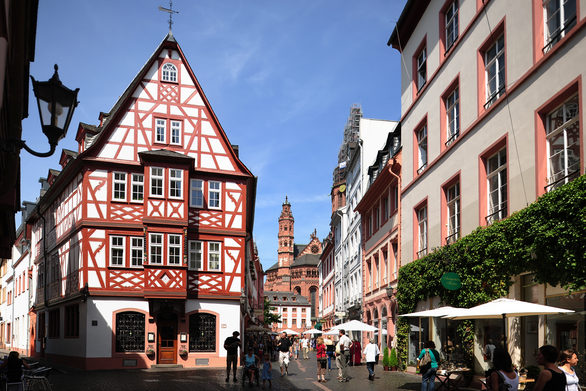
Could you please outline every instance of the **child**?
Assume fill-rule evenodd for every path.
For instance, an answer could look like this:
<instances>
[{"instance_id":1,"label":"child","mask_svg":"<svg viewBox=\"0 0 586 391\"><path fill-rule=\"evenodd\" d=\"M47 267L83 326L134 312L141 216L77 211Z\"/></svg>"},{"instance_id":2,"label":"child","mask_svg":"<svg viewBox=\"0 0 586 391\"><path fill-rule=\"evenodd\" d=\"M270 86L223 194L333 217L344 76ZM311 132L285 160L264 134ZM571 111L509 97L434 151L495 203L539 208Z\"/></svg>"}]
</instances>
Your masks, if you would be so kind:
<instances>
[{"instance_id":1,"label":"child","mask_svg":"<svg viewBox=\"0 0 586 391\"><path fill-rule=\"evenodd\" d=\"M268 380L269 386L269 388L272 388L272 383L271 381L272 377L271 373L272 369L272 367L268 353L264 355L264 361L262 369L262 373L261 375L263 383L262 388L264 389L265 384L265 380Z\"/></svg>"}]
</instances>

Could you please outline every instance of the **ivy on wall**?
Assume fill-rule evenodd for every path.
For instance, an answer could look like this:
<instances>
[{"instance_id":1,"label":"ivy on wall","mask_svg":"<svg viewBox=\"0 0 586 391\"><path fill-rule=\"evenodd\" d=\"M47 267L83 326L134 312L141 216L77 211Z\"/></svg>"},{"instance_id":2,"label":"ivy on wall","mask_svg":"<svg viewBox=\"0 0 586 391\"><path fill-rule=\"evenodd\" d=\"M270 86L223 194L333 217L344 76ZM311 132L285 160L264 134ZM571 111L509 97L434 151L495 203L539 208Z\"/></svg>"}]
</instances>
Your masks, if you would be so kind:
<instances>
[{"instance_id":1,"label":"ivy on wall","mask_svg":"<svg viewBox=\"0 0 586 391\"><path fill-rule=\"evenodd\" d=\"M402 267L399 271L397 299L399 306L399 314L414 312L418 302L433 297L440 297L443 304L468 308L507 295L515 275L526 272L533 273L536 282L554 286L559 285L571 291L586 289L586 175L542 196L526 208L514 213L508 218L486 227L481 227L454 243L437 249L433 252ZM408 320L400 317L397 327L398 344L402 366L406 365L409 330ZM458 327L458 333L468 350L468 359L472 361L472 350L474 338L474 324L470 321L463 321ZM442 287L440 279L445 272L455 272L460 276L462 287L452 292Z\"/></svg>"}]
</instances>

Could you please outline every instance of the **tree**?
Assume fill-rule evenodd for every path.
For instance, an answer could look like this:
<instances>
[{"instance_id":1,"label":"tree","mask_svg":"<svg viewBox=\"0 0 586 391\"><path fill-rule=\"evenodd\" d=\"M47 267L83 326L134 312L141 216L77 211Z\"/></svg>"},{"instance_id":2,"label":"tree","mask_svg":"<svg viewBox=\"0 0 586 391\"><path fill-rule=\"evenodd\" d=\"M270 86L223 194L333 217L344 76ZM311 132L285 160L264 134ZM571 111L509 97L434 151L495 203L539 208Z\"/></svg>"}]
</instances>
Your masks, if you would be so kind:
<instances>
[{"instance_id":1,"label":"tree","mask_svg":"<svg viewBox=\"0 0 586 391\"><path fill-rule=\"evenodd\" d=\"M266 296L264 299L264 319L263 323L265 326L268 325L272 325L273 323L277 323L281 322L281 315L273 312L276 308L275 307L271 307L270 304L269 300Z\"/></svg>"}]
</instances>

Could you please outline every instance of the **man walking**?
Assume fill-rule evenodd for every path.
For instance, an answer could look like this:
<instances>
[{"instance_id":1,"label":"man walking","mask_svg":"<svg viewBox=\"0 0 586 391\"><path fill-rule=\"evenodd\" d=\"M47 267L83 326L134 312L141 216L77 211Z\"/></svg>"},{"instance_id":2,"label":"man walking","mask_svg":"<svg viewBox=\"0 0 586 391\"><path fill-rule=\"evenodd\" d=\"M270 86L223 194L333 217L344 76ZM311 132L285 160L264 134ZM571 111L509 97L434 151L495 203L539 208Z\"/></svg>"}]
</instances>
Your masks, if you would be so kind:
<instances>
[{"instance_id":1,"label":"man walking","mask_svg":"<svg viewBox=\"0 0 586 391\"><path fill-rule=\"evenodd\" d=\"M374 379L374 369L376 360L380 353L378 346L374 343L374 339L370 339L364 350L365 359L367 368L369 373L368 380L373 381Z\"/></svg>"},{"instance_id":2,"label":"man walking","mask_svg":"<svg viewBox=\"0 0 586 391\"><path fill-rule=\"evenodd\" d=\"M227 363L227 373L225 381L229 382L231 363L233 367L233 381L237 382L236 371L237 373L238 359L238 348L241 347L241 342L239 338L239 331L234 331L231 337L226 338L224 343L224 347L227 351L226 361Z\"/></svg>"},{"instance_id":3,"label":"man walking","mask_svg":"<svg viewBox=\"0 0 586 391\"><path fill-rule=\"evenodd\" d=\"M338 357L339 361L338 363L341 373L341 375L338 380L341 382L346 382L350 380L347 373L347 369L350 356L350 348L352 344L350 338L345 335L345 330L341 329L339 331L339 347L340 353Z\"/></svg>"},{"instance_id":4,"label":"man walking","mask_svg":"<svg viewBox=\"0 0 586 391\"><path fill-rule=\"evenodd\" d=\"M277 349L279 353L279 363L281 372L281 376L288 375L288 371L289 357L291 353L291 343L287 336L286 332L282 332L281 338L279 340L277 345Z\"/></svg>"},{"instance_id":5,"label":"man walking","mask_svg":"<svg viewBox=\"0 0 586 391\"><path fill-rule=\"evenodd\" d=\"M304 335L302 340L301 341L302 349L303 353L303 357L304 359L308 359L309 343L309 339Z\"/></svg>"}]
</instances>

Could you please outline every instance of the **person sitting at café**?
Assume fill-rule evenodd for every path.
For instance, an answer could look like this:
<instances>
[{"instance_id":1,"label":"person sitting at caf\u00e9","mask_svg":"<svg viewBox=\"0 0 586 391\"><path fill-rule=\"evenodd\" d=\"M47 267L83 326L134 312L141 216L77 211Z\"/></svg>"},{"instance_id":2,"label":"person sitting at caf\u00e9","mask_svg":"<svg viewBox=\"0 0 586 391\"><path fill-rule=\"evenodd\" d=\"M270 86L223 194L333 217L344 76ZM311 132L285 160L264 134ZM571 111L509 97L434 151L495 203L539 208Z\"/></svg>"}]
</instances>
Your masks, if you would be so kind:
<instances>
[{"instance_id":1,"label":"person sitting at caf\u00e9","mask_svg":"<svg viewBox=\"0 0 586 391\"><path fill-rule=\"evenodd\" d=\"M518 389L519 381L519 377L513 366L511 357L509 353L501 347L498 347L494 349L492 356L493 358L493 369L487 380L487 387L489 390L496 391L506 389L510 391L515 391Z\"/></svg>"},{"instance_id":2,"label":"person sitting at caf\u00e9","mask_svg":"<svg viewBox=\"0 0 586 391\"><path fill-rule=\"evenodd\" d=\"M7 359L0 366L0 370L6 370L6 383L17 383L22 381L23 373L23 368L30 369L29 365L20 358L18 351L11 351L9 354Z\"/></svg>"}]
</instances>

